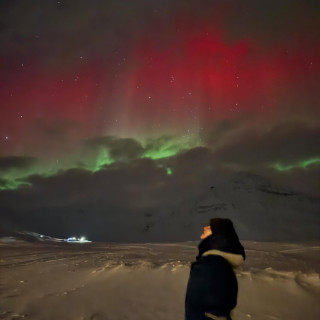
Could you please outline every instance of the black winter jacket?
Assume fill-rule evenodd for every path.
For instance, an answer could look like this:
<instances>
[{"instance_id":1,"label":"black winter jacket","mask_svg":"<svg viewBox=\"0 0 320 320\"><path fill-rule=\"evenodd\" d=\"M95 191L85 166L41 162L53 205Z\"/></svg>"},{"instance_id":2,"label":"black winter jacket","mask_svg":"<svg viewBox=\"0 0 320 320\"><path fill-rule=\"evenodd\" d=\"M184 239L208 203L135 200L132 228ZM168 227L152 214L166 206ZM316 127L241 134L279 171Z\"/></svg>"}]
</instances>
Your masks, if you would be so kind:
<instances>
[{"instance_id":1,"label":"black winter jacket","mask_svg":"<svg viewBox=\"0 0 320 320\"><path fill-rule=\"evenodd\" d=\"M210 318L206 317L204 313L209 313L218 316L230 317L230 313L237 303L237 295L238 289L237 280L233 268L241 264L245 258L245 252L237 237L233 239L227 239L222 236L210 235L199 244L199 254L196 259L197 261L192 263L187 289L185 304L185 320L209 320Z\"/></svg>"}]
</instances>

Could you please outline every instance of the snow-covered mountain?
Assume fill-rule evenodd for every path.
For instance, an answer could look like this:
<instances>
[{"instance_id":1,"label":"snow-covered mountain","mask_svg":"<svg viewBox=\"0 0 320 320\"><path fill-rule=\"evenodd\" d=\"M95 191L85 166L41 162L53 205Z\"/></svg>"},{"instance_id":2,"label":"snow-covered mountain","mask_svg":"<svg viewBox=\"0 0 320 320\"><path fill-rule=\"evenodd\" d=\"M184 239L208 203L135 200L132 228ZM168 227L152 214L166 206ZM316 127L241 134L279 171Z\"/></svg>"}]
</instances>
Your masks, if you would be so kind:
<instances>
[{"instance_id":1,"label":"snow-covered mountain","mask_svg":"<svg viewBox=\"0 0 320 320\"><path fill-rule=\"evenodd\" d=\"M103 193L95 193L91 196L67 199L58 206L55 200L51 206L49 202L42 204L36 203L29 206L29 198L25 197L20 202L25 204L6 213L2 212L2 217L8 226L15 225L16 230L27 230L42 234L46 234L56 238L67 238L74 234L84 236L93 241L140 242L157 242L194 241L199 239L203 226L208 224L209 220L214 217L231 218L241 239L264 241L305 241L320 240L320 199L308 196L283 187L261 176L243 172L240 173L218 174L214 176L204 177L201 185L188 181L182 185L174 180L170 180L165 186L161 185L154 190L149 192L135 184L135 190L127 191L117 194L117 199L113 200Z\"/></svg>"},{"instance_id":2,"label":"snow-covered mountain","mask_svg":"<svg viewBox=\"0 0 320 320\"><path fill-rule=\"evenodd\" d=\"M25 242L35 242L52 243L65 242L65 240L63 239L53 237L29 231L15 231L11 232L7 232L7 234L0 237L0 243L6 243Z\"/></svg>"},{"instance_id":3,"label":"snow-covered mountain","mask_svg":"<svg viewBox=\"0 0 320 320\"><path fill-rule=\"evenodd\" d=\"M192 202L188 199L183 203L179 203L172 211L153 215L149 213L145 218L145 223L144 235L149 234L151 239L159 240L164 233L172 241L197 239L202 232L202 228L212 217L223 217L232 219L241 239L293 241L304 241L320 239L319 229L320 225L320 203L319 199L309 197L279 186L260 176L242 172L230 177L226 180L218 180L209 186Z\"/></svg>"}]
</instances>

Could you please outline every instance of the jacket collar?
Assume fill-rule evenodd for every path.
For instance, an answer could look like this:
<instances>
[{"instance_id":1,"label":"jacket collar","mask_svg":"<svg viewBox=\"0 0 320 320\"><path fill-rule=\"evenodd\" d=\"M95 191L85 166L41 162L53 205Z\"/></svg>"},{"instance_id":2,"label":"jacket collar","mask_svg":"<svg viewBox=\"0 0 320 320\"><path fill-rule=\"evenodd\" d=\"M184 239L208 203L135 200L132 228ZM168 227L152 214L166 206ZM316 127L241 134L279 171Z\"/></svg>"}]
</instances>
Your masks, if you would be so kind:
<instances>
[{"instance_id":1,"label":"jacket collar","mask_svg":"<svg viewBox=\"0 0 320 320\"><path fill-rule=\"evenodd\" d=\"M210 250L215 250L223 252L238 255L242 255L244 261L245 259L245 252L243 247L239 241L238 237L236 235L235 237L225 236L221 234L213 234L209 236L202 240L198 246L199 252L199 254L197 258L199 258L206 252Z\"/></svg>"},{"instance_id":2,"label":"jacket collar","mask_svg":"<svg viewBox=\"0 0 320 320\"><path fill-rule=\"evenodd\" d=\"M209 250L203 253L202 256L214 255L218 255L223 257L224 258L231 264L233 268L235 268L239 266L243 263L244 260L242 255L240 254L235 254L213 249L214 250Z\"/></svg>"}]
</instances>

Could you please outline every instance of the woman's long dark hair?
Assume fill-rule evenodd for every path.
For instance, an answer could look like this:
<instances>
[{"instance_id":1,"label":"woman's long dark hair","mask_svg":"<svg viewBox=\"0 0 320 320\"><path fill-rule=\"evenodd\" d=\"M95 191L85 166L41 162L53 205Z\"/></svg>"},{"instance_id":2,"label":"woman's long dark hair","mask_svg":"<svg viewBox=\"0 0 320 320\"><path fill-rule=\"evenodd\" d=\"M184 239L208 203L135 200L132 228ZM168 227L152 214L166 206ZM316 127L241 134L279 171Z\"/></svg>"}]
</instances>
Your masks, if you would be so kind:
<instances>
[{"instance_id":1,"label":"woman's long dark hair","mask_svg":"<svg viewBox=\"0 0 320 320\"><path fill-rule=\"evenodd\" d=\"M240 242L232 222L230 219L218 218L214 218L210 220L210 226L213 234L202 240L198 247L199 249L199 258L205 251L212 250L218 250L230 253L241 254L245 260L245 252L243 247Z\"/></svg>"},{"instance_id":2,"label":"woman's long dark hair","mask_svg":"<svg viewBox=\"0 0 320 320\"><path fill-rule=\"evenodd\" d=\"M214 234L219 235L217 234L222 234L226 236L235 236L238 238L232 222L230 219L220 218L214 218L210 220L210 224L211 230Z\"/></svg>"}]
</instances>

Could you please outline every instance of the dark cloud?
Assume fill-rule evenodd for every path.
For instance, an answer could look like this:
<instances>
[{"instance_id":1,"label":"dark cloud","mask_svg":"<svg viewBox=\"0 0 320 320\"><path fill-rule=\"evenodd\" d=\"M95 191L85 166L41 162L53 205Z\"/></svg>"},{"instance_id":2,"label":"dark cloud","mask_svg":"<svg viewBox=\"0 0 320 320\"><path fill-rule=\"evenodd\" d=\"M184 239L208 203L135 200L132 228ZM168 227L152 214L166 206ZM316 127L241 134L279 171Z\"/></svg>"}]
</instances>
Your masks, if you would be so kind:
<instances>
[{"instance_id":1,"label":"dark cloud","mask_svg":"<svg viewBox=\"0 0 320 320\"><path fill-rule=\"evenodd\" d=\"M181 153L180 153L173 157L168 160L168 165L173 168L174 173L183 180L192 178L198 181L202 179L207 180L203 177L213 169L215 163L210 149L205 147L197 147Z\"/></svg>"},{"instance_id":2,"label":"dark cloud","mask_svg":"<svg viewBox=\"0 0 320 320\"><path fill-rule=\"evenodd\" d=\"M167 146L172 147L172 143L173 137L168 135L164 136L163 136L151 139L148 140L146 145L145 148L149 151L161 149L163 146Z\"/></svg>"},{"instance_id":3,"label":"dark cloud","mask_svg":"<svg viewBox=\"0 0 320 320\"><path fill-rule=\"evenodd\" d=\"M175 136L168 135L164 135L157 138L151 138L147 139L144 148L145 148L145 152L152 155L153 153L157 152L160 156L164 156L173 155L185 149L190 147L188 146L183 145L182 140L181 139L179 143L179 139Z\"/></svg>"},{"instance_id":4,"label":"dark cloud","mask_svg":"<svg viewBox=\"0 0 320 320\"><path fill-rule=\"evenodd\" d=\"M8 157L0 157L0 172L8 171L13 169L18 170L24 170L29 168L36 164L37 160L37 159L32 157L16 156L10 156Z\"/></svg>"},{"instance_id":5,"label":"dark cloud","mask_svg":"<svg viewBox=\"0 0 320 320\"><path fill-rule=\"evenodd\" d=\"M31 176L28 181L33 184L31 188L11 191L3 191L0 196L1 200L1 208L10 206L15 214L10 219L26 228L42 229L54 234L66 234L80 228L85 229L88 224L90 233L103 233L104 228L115 237L117 232L110 227L113 221L123 220L123 229L130 229L130 225L126 221L131 221L134 214L143 215L146 210L150 209L154 210L171 202L172 198L168 197L166 192L163 198L161 194L165 188L165 182L167 178L166 169L158 167L154 161L150 159L135 160L129 164L114 164L95 173L89 171L78 169L69 170L47 178L39 176ZM5 208L2 213L6 216ZM102 235L98 236L103 239Z\"/></svg>"},{"instance_id":6,"label":"dark cloud","mask_svg":"<svg viewBox=\"0 0 320 320\"><path fill-rule=\"evenodd\" d=\"M103 148L107 149L111 158L116 161L129 161L140 158L144 154L144 149L138 141L131 138L121 138L110 136L106 136L104 137L97 137L93 139L87 140L85 143L86 150L91 150L88 152L96 152Z\"/></svg>"},{"instance_id":7,"label":"dark cloud","mask_svg":"<svg viewBox=\"0 0 320 320\"><path fill-rule=\"evenodd\" d=\"M214 154L216 158L225 163L242 165L247 168L251 166L262 168L268 166L278 163L285 165L289 165L315 157L319 157L319 150L320 132L319 127L311 126L305 123L299 122L289 123L282 124L246 127L236 132L224 140L221 146L214 150Z\"/></svg>"},{"instance_id":8,"label":"dark cloud","mask_svg":"<svg viewBox=\"0 0 320 320\"><path fill-rule=\"evenodd\" d=\"M319 164L312 164L305 168L299 168L297 167L287 171L281 171L281 172L274 170L265 170L261 173L269 177L274 181L277 181L280 185L290 186L291 189L297 192L301 192L315 197L319 197L320 193L320 168Z\"/></svg>"},{"instance_id":9,"label":"dark cloud","mask_svg":"<svg viewBox=\"0 0 320 320\"><path fill-rule=\"evenodd\" d=\"M233 135L238 130L245 125L248 121L248 119L226 119L213 124L206 127L204 129L201 133L202 138L208 146L210 148L214 148L225 141L228 137L229 135Z\"/></svg>"}]
</instances>

